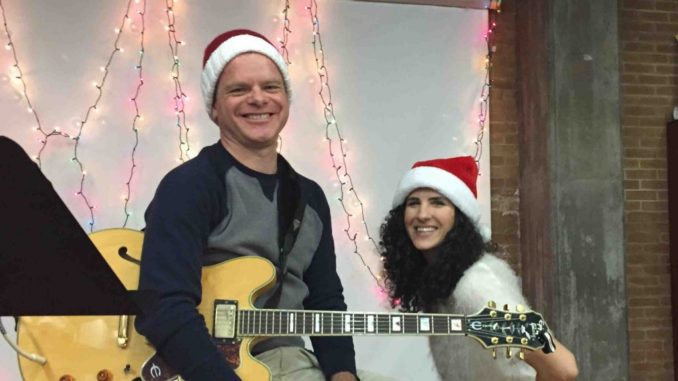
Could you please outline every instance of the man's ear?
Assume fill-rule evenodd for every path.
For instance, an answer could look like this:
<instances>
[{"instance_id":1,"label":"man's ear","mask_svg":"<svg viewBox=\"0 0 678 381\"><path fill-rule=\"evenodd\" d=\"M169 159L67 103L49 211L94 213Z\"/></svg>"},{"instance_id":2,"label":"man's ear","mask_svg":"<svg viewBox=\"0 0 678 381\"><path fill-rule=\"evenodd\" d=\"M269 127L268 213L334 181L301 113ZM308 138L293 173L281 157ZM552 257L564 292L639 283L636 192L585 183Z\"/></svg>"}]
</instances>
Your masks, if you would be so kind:
<instances>
[{"instance_id":1,"label":"man's ear","mask_svg":"<svg viewBox=\"0 0 678 381\"><path fill-rule=\"evenodd\" d=\"M211 119L216 122L217 122L218 118L217 119L217 114L216 110L214 106L212 106L210 114Z\"/></svg>"}]
</instances>

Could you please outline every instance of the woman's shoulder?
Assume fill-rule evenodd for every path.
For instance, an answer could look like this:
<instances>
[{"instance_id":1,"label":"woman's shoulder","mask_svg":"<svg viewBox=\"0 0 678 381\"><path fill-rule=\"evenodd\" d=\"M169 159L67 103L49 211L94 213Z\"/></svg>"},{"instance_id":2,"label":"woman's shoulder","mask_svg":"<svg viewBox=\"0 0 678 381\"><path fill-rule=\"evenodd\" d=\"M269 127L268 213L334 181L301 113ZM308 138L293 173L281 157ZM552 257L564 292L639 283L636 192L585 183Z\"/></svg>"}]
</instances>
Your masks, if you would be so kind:
<instances>
[{"instance_id":1,"label":"woman's shoulder","mask_svg":"<svg viewBox=\"0 0 678 381\"><path fill-rule=\"evenodd\" d=\"M522 293L520 280L506 261L491 254L486 253L477 261L465 271L452 293L452 301L457 309L461 309L460 313L474 313L486 306L489 301L495 301L497 305L507 304L513 307L517 304L527 305Z\"/></svg>"}]
</instances>

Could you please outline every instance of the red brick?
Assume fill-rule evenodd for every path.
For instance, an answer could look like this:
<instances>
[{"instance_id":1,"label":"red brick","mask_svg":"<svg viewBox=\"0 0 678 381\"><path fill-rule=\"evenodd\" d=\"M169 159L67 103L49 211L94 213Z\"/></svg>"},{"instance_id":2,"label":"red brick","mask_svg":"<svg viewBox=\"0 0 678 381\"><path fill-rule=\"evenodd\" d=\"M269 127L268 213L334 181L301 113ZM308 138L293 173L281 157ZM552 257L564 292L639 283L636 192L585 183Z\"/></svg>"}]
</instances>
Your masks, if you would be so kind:
<instances>
[{"instance_id":1,"label":"red brick","mask_svg":"<svg viewBox=\"0 0 678 381\"><path fill-rule=\"evenodd\" d=\"M667 189L667 182L664 180L643 180L640 185L640 189L648 190Z\"/></svg>"},{"instance_id":2,"label":"red brick","mask_svg":"<svg viewBox=\"0 0 678 381\"><path fill-rule=\"evenodd\" d=\"M655 65L654 67L656 73L661 74L674 75L678 74L678 66L674 65Z\"/></svg>"},{"instance_id":3,"label":"red brick","mask_svg":"<svg viewBox=\"0 0 678 381\"><path fill-rule=\"evenodd\" d=\"M657 1L655 7L655 9L665 11L672 11L678 13L678 3L674 1ZM674 13L670 14L673 15Z\"/></svg>"},{"instance_id":4,"label":"red brick","mask_svg":"<svg viewBox=\"0 0 678 381\"><path fill-rule=\"evenodd\" d=\"M642 11L638 11L638 19L642 21L647 21L660 23L669 21L669 13L663 12Z\"/></svg>"},{"instance_id":5,"label":"red brick","mask_svg":"<svg viewBox=\"0 0 678 381\"><path fill-rule=\"evenodd\" d=\"M655 170L626 170L625 169L624 174L625 179L657 179L657 173L659 173Z\"/></svg>"},{"instance_id":6,"label":"red brick","mask_svg":"<svg viewBox=\"0 0 678 381\"><path fill-rule=\"evenodd\" d=\"M655 87L651 86L628 85L624 85L623 88L624 96L631 95L655 95L656 93ZM653 65L648 67L653 68Z\"/></svg>"},{"instance_id":7,"label":"red brick","mask_svg":"<svg viewBox=\"0 0 678 381\"><path fill-rule=\"evenodd\" d=\"M665 201L641 201L640 206L643 211L664 211L668 210L668 203Z\"/></svg>"},{"instance_id":8,"label":"red brick","mask_svg":"<svg viewBox=\"0 0 678 381\"><path fill-rule=\"evenodd\" d=\"M636 180L626 180L622 183L624 183L624 189L627 190L639 190L640 188L640 181Z\"/></svg>"},{"instance_id":9,"label":"red brick","mask_svg":"<svg viewBox=\"0 0 678 381\"><path fill-rule=\"evenodd\" d=\"M657 198L657 193L653 191L625 191L626 199L627 200L656 200Z\"/></svg>"},{"instance_id":10,"label":"red brick","mask_svg":"<svg viewBox=\"0 0 678 381\"><path fill-rule=\"evenodd\" d=\"M622 48L622 52L655 52L656 48L655 49L655 44L648 42L629 41L623 43Z\"/></svg>"},{"instance_id":11,"label":"red brick","mask_svg":"<svg viewBox=\"0 0 678 381\"><path fill-rule=\"evenodd\" d=\"M658 154L657 150L649 148L628 148L624 150L627 157L640 158L650 158L665 157Z\"/></svg>"},{"instance_id":12,"label":"red brick","mask_svg":"<svg viewBox=\"0 0 678 381\"><path fill-rule=\"evenodd\" d=\"M641 9L652 10L656 9L656 0L623 0L620 4L621 9Z\"/></svg>"}]
</instances>

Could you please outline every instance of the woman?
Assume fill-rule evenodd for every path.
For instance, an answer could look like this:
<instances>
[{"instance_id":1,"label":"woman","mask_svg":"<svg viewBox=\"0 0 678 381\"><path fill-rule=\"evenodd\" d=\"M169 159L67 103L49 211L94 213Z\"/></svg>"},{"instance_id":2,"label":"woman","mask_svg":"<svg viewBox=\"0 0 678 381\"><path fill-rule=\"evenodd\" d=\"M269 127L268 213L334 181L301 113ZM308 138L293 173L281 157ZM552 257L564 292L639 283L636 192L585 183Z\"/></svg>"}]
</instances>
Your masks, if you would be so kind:
<instances>
[{"instance_id":1,"label":"woman","mask_svg":"<svg viewBox=\"0 0 678 381\"><path fill-rule=\"evenodd\" d=\"M489 300L512 306L527 304L521 291L519 279L505 261L493 255L496 245L491 242L489 228L479 223L480 213L476 192L477 166L472 156L418 162L404 175L394 197L393 207L381 228L381 251L390 299L393 306L399 304L402 310L412 312L420 311L446 313L474 314L483 308ZM498 355L496 360L477 343L455 336L430 336L430 345L435 364L442 380L573 380L578 373L575 358L569 350L555 340L556 351L549 355L540 351L526 352L525 363L515 356L511 359Z\"/></svg>"}]
</instances>

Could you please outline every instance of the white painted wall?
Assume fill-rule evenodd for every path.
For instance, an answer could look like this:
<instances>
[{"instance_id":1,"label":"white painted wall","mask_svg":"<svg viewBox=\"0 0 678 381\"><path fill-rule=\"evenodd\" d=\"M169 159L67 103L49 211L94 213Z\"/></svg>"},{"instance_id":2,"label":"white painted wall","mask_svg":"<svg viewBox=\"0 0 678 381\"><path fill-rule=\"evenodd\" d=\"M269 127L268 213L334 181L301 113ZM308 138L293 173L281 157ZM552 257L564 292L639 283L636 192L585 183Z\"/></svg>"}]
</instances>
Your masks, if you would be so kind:
<instances>
[{"instance_id":1,"label":"white painted wall","mask_svg":"<svg viewBox=\"0 0 678 381\"><path fill-rule=\"evenodd\" d=\"M379 226L389 208L393 190L405 170L416 160L475 153L473 142L478 131L479 98L484 76L486 11L359 2L341 0L318 1L320 28L338 125L346 141L347 163L358 193L365 205L366 221L372 235L377 241ZM113 44L127 1L29 1L10 0L2 2L32 102L46 132L58 126L67 133L77 134L76 122L82 119L98 93L91 82L99 81ZM291 1L289 47L294 98L289 122L283 133L282 152L299 172L316 180L324 189L331 205L339 271L345 285L347 302L351 310L388 310L367 270L344 233L346 217L338 201L339 187L330 163L321 102L317 94L320 83L313 58L311 21L305 1ZM78 154L86 170L85 193L94 204L94 230L123 226L123 197L134 139L130 124L134 115L130 99L136 86L141 23L137 11L133 0L130 15L119 42L125 53L115 55L99 107L84 128ZM133 213L127 227L139 229L144 226L142 215L162 175L179 163L178 132L172 107L173 83L168 76L172 65L163 2L148 1L146 16L144 79L139 105L144 119L141 124L130 206ZM217 128L207 118L198 89L203 47L217 34L237 26L255 29L274 39L282 37L282 11L285 1L217 0L181 0L175 7L177 37L187 43L179 52L181 82L190 98L187 108L187 125L191 128L189 142L193 152L218 140ZM437 380L425 337L411 338L355 338L358 366L405 380ZM20 82L13 78L11 50L0 50L0 133L18 141L31 156L38 154L40 135L32 130L36 123L21 93ZM73 141L53 137L43 155L43 171L85 229L89 229L89 213L80 198L74 195L79 186L80 172L70 161L73 154ZM479 189L484 221L489 223L489 147L486 134ZM380 262L357 217L351 220L362 257L377 272ZM15 354L0 341L0 380L20 380ZM353 213L359 212L354 197L345 199ZM15 326L7 316L2 320L10 330ZM8 42L0 30L0 43Z\"/></svg>"}]
</instances>

